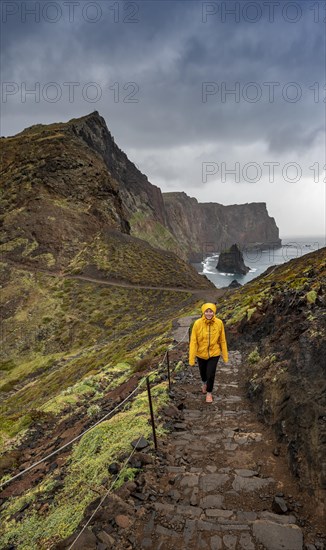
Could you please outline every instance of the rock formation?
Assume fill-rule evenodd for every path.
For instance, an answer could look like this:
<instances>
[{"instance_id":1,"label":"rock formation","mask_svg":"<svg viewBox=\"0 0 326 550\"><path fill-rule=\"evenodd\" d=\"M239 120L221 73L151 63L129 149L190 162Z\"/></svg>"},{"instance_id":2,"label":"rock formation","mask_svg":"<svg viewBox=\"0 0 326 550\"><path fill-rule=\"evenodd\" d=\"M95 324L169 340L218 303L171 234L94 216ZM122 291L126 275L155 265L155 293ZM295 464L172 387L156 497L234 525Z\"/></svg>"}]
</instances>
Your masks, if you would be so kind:
<instances>
[{"instance_id":1,"label":"rock formation","mask_svg":"<svg viewBox=\"0 0 326 550\"><path fill-rule=\"evenodd\" d=\"M250 203L239 205L230 205L226 206L216 203L200 203L194 198L189 197L184 192L163 193L164 202L167 212L169 226L183 248L188 251L188 256L191 261L200 261L209 253L219 251L230 246L235 242L244 247L255 247L264 248L281 246L279 231L274 219L268 215L266 203Z\"/></svg>"},{"instance_id":2,"label":"rock formation","mask_svg":"<svg viewBox=\"0 0 326 550\"><path fill-rule=\"evenodd\" d=\"M132 213L141 217L145 211L151 213L151 223L162 226L164 207L160 190L147 182L147 178L139 173L134 177L135 167L115 145L102 118L96 112L88 116L65 123L32 126L16 136L1 139L2 153L2 190L0 213L1 219L0 250L3 261L8 261L27 268L113 279L138 284L196 287L209 288L213 286L205 277L199 276L194 268L170 251L154 248L147 241L136 238L130 228ZM142 198L143 210L137 210Z\"/></svg>"},{"instance_id":3,"label":"rock formation","mask_svg":"<svg viewBox=\"0 0 326 550\"><path fill-rule=\"evenodd\" d=\"M299 478L301 486L312 493L320 502L319 512L326 513L326 362L326 323L325 314L326 298L325 291L326 247L279 266L275 266L242 287L239 291L235 289L225 305L220 304L220 314L226 322L230 346L239 345L250 352L246 361L249 397L255 402L261 418L274 428L280 440L286 443L291 467L295 476Z\"/></svg>"},{"instance_id":4,"label":"rock formation","mask_svg":"<svg viewBox=\"0 0 326 550\"><path fill-rule=\"evenodd\" d=\"M218 261L216 268L219 271L227 273L234 273L244 275L249 272L249 268L244 263L243 256L237 244L233 244L230 248L221 252Z\"/></svg>"},{"instance_id":5,"label":"rock formation","mask_svg":"<svg viewBox=\"0 0 326 550\"><path fill-rule=\"evenodd\" d=\"M52 248L60 245L55 255L63 260L67 256L74 256L78 250L76 234L71 235L72 227L79 233L93 235L103 226L146 240L154 247L173 252L185 260L201 260L210 252L216 252L236 242L243 246L272 246L280 244L278 229L273 218L269 217L264 203L225 206L215 203L202 204L183 193L164 193L147 179L116 144L102 117L95 111L89 115L63 123L31 126L16 136L1 139L3 151L3 199L4 225L8 232L12 219L21 229L16 231L14 239L23 239L36 249L36 242L40 243L46 235L53 235ZM49 254L46 247L38 246L38 253ZM50 256L43 257L48 264L55 261ZM30 222L33 217L37 223Z\"/></svg>"}]
</instances>

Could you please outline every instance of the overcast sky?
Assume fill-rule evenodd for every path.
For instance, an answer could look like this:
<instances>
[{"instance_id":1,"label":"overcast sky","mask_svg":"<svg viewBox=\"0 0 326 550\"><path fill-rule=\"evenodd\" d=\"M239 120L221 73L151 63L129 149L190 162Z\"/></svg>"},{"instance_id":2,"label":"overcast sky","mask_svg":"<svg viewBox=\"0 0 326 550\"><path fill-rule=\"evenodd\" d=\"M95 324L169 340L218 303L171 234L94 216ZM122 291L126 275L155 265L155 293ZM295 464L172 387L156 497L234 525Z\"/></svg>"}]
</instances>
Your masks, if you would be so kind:
<instances>
[{"instance_id":1,"label":"overcast sky","mask_svg":"<svg viewBox=\"0 0 326 550\"><path fill-rule=\"evenodd\" d=\"M326 34L324 1L210 1L94 1L2 1L1 135L12 135L33 124L68 120L98 110L104 118L117 143L152 183L167 191L184 191L201 202L218 202L224 204L266 201L269 212L275 219L282 235L325 235Z\"/></svg>"}]
</instances>

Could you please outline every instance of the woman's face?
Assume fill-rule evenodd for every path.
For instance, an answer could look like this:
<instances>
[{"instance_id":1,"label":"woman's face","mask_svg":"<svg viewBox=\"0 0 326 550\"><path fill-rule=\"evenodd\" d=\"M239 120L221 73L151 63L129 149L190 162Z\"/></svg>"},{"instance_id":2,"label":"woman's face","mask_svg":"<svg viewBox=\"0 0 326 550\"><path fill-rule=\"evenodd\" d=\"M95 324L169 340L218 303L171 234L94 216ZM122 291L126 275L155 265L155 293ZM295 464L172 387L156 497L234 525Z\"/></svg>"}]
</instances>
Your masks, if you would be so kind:
<instances>
[{"instance_id":1,"label":"woman's face","mask_svg":"<svg viewBox=\"0 0 326 550\"><path fill-rule=\"evenodd\" d=\"M209 308L205 310L204 315L207 320L211 320L213 318L214 314L214 312Z\"/></svg>"}]
</instances>

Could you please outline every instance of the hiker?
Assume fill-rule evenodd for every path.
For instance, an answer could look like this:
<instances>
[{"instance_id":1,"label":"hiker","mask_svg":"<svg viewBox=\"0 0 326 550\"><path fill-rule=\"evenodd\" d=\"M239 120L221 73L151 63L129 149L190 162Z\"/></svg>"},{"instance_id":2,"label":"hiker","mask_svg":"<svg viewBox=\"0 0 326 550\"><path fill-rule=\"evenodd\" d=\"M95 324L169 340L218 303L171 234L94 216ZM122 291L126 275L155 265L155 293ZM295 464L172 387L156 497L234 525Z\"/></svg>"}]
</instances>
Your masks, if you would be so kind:
<instances>
[{"instance_id":1,"label":"hiker","mask_svg":"<svg viewBox=\"0 0 326 550\"><path fill-rule=\"evenodd\" d=\"M213 403L212 392L214 383L217 364L221 354L223 358L224 362L228 362L228 351L223 322L215 316L216 312L216 305L213 303L205 303L201 308L202 316L194 322L191 332L189 350L189 366L195 366L195 360L197 357L202 384L202 393L206 394L206 403Z\"/></svg>"}]
</instances>

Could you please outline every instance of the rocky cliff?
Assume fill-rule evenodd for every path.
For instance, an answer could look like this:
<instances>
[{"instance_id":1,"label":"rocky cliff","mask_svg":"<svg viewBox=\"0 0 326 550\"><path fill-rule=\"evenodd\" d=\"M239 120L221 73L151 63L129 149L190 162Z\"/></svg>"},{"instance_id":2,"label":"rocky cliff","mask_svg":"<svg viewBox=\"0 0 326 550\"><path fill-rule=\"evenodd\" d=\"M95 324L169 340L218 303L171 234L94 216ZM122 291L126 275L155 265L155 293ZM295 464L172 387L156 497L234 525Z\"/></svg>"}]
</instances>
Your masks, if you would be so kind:
<instances>
[{"instance_id":1,"label":"rocky cliff","mask_svg":"<svg viewBox=\"0 0 326 550\"><path fill-rule=\"evenodd\" d=\"M317 251L268 270L266 273L229 295L219 312L226 323L231 348L235 344L248 351L247 365L248 393L264 421L273 426L280 440L287 444L288 456L294 475L298 477L303 488L311 492L320 502L320 513L326 513L326 321L325 313L326 299L325 289L326 275L326 248Z\"/></svg>"},{"instance_id":2,"label":"rocky cliff","mask_svg":"<svg viewBox=\"0 0 326 550\"><path fill-rule=\"evenodd\" d=\"M3 172L2 219L4 228L9 237L2 241L11 257L23 257L24 262L37 262L47 267L65 267L80 251L80 242L91 243L99 232L108 228L143 239L156 248L173 252L185 260L201 259L209 252L219 250L236 242L240 245L247 246L254 243L264 246L280 243L277 229L274 219L269 217L264 203L225 206L215 203L201 204L184 193L164 193L147 179L116 144L106 125L105 121L96 111L88 115L68 122L48 125L36 125L15 136L1 139L3 154Z\"/></svg>"},{"instance_id":3,"label":"rocky cliff","mask_svg":"<svg viewBox=\"0 0 326 550\"><path fill-rule=\"evenodd\" d=\"M145 240L158 247L175 252L181 257L186 258L175 237L171 232L168 224L167 215L161 191L158 187L149 182L147 176L143 174L117 145L108 129L104 119L96 111L87 116L69 121L72 131L86 143L88 147L97 152L102 158L109 172L118 183L119 191L131 228L131 234Z\"/></svg>"},{"instance_id":4,"label":"rocky cliff","mask_svg":"<svg viewBox=\"0 0 326 550\"><path fill-rule=\"evenodd\" d=\"M208 288L212 286L205 278L199 276L192 267L170 251L173 246L163 246L163 239L159 241L160 249L134 236L137 231L130 231L130 222L139 215L140 220L148 219L150 226L164 228L164 206L160 190L150 184L114 143L103 120L96 112L88 116L65 123L32 126L14 137L1 138L2 156L2 176L0 218L1 227L0 248L2 259L28 268L106 278L137 284L160 286L179 286ZM173 238L166 228L171 242Z\"/></svg>"},{"instance_id":5,"label":"rocky cliff","mask_svg":"<svg viewBox=\"0 0 326 550\"><path fill-rule=\"evenodd\" d=\"M245 265L242 253L236 244L233 244L230 248L221 252L219 256L218 262L216 268L219 271L227 273L234 273L241 274L245 275L249 271L249 267Z\"/></svg>"},{"instance_id":6,"label":"rocky cliff","mask_svg":"<svg viewBox=\"0 0 326 550\"><path fill-rule=\"evenodd\" d=\"M250 203L239 205L230 205L226 206L216 203L199 203L196 199L188 197L185 193L175 193L163 193L165 205L168 215L169 224L174 234L178 236L178 240L188 251L190 259L197 261L201 260L207 253L219 251L230 246L234 243L238 243L242 248L254 246L264 247L280 245L279 232L274 219L268 215L266 203Z\"/></svg>"}]
</instances>

